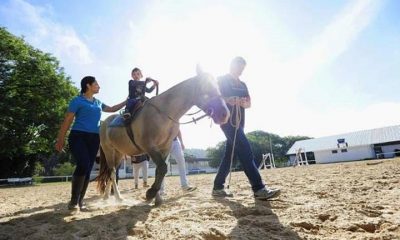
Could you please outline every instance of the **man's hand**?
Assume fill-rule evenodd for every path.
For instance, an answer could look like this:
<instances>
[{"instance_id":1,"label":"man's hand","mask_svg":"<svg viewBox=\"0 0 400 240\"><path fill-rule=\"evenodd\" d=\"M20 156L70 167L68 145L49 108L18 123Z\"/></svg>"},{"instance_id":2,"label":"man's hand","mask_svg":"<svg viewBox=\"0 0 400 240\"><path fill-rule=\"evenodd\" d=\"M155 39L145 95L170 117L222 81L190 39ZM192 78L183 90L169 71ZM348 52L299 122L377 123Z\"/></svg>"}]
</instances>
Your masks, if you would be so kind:
<instances>
[{"instance_id":1,"label":"man's hand","mask_svg":"<svg viewBox=\"0 0 400 240\"><path fill-rule=\"evenodd\" d=\"M244 98L240 98L240 103L239 103L241 107L245 108L249 108L251 105L251 101L250 97L242 97Z\"/></svg>"},{"instance_id":2,"label":"man's hand","mask_svg":"<svg viewBox=\"0 0 400 240\"><path fill-rule=\"evenodd\" d=\"M240 104L240 100L239 97L230 97L226 99L226 102L231 105L233 106L237 104Z\"/></svg>"}]
</instances>

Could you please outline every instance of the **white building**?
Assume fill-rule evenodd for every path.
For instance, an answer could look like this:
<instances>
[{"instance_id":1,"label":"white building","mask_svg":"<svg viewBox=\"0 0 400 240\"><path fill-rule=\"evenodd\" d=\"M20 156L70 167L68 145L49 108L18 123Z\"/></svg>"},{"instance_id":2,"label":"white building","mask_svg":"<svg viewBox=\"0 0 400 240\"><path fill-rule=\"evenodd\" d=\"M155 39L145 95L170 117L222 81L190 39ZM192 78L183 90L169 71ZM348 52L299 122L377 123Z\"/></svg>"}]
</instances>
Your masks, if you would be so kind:
<instances>
[{"instance_id":1,"label":"white building","mask_svg":"<svg viewBox=\"0 0 400 240\"><path fill-rule=\"evenodd\" d=\"M294 161L297 150L301 148L306 154L307 158L312 163L327 163L349 161L382 158L390 158L400 153L400 125L393 126L354 132L325 137L298 141L288 150L287 154L292 162ZM305 157L303 152L302 156Z\"/></svg>"}]
</instances>

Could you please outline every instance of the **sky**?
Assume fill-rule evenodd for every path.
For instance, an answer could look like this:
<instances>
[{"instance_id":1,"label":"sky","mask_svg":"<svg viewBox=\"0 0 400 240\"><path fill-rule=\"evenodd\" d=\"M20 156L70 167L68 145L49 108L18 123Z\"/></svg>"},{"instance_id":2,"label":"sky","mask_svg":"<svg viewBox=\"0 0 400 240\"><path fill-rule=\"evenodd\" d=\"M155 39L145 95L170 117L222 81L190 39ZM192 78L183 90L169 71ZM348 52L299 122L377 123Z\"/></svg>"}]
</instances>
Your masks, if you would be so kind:
<instances>
[{"instance_id":1,"label":"sky","mask_svg":"<svg viewBox=\"0 0 400 240\"><path fill-rule=\"evenodd\" d=\"M245 132L260 130L284 136L295 135L318 137L400 124L400 35L400 1L394 0L272 0L268 1L208 0L199 1L145 0L119 0L115 1L97 0L80 1L76 0L1 0L0 5L0 26L5 27L13 34L23 37L30 44L57 57L77 88L83 76L90 75L96 76L101 88L97 98L109 105L117 104L127 97L131 68L140 67L145 77L151 77L160 81L160 92L164 91L174 85L195 75L196 64L200 64L203 69L217 77L227 73L231 59L237 55L246 58L247 66L241 78L247 85L252 99L252 107L246 110L246 121ZM207 148L225 140L221 129L209 120L203 120L195 124L180 126L186 148ZM103 120L109 114L103 114ZM181 121L190 120L184 117Z\"/></svg>"}]
</instances>

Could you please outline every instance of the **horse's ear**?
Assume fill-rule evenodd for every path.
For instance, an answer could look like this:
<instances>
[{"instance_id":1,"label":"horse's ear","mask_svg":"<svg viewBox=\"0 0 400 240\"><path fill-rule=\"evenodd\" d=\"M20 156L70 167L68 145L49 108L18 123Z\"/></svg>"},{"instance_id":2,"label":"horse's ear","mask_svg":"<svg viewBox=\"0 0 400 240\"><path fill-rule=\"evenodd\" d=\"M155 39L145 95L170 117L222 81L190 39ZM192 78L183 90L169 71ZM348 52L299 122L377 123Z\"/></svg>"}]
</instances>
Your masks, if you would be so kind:
<instances>
[{"instance_id":1,"label":"horse's ear","mask_svg":"<svg viewBox=\"0 0 400 240\"><path fill-rule=\"evenodd\" d=\"M196 65L196 71L197 75L200 75L205 72L203 70L199 63Z\"/></svg>"}]
</instances>

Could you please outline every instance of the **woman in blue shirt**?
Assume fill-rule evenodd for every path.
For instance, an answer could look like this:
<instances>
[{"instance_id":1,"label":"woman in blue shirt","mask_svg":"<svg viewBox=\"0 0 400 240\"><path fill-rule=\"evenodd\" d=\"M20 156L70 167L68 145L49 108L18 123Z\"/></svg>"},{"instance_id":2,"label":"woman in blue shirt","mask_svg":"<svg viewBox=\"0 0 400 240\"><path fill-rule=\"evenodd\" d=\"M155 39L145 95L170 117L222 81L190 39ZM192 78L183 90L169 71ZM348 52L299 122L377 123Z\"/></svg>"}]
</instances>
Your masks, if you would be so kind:
<instances>
[{"instance_id":1,"label":"woman in blue shirt","mask_svg":"<svg viewBox=\"0 0 400 240\"><path fill-rule=\"evenodd\" d=\"M81 94L70 101L67 113L59 131L57 142L55 146L56 150L60 152L63 150L66 133L73 122L72 128L68 140L70 150L76 161L76 167L73 174L72 183L71 200L67 207L71 210L83 209L83 199L89 183L91 170L93 166L100 144L99 132L101 112L115 112L125 106L126 101L111 107L104 104L93 96L99 92L100 87L94 76L86 76L81 81Z\"/></svg>"}]
</instances>

